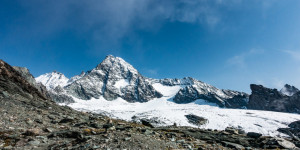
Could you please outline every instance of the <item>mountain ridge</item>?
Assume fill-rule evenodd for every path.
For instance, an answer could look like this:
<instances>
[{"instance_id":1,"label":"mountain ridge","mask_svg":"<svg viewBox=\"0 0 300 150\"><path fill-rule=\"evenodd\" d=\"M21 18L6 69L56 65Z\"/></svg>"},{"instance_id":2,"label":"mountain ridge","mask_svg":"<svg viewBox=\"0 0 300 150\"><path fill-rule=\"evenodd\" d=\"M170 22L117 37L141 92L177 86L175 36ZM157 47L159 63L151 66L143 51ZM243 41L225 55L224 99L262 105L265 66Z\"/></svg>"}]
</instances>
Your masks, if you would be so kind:
<instances>
[{"instance_id":1,"label":"mountain ridge","mask_svg":"<svg viewBox=\"0 0 300 150\"><path fill-rule=\"evenodd\" d=\"M143 76L130 64L121 58L109 55L93 69L87 72L81 77L75 80L71 82L62 77L62 81L58 81L48 78L50 73L38 77L35 79L39 82L48 84L47 87L53 90L59 84L64 89L64 93L80 99L87 100L94 98L99 98L102 96L108 100L113 100L119 97L129 102L146 102L156 98L159 98L163 96L161 91L156 90L153 86L155 84L160 84L164 86L181 86L180 90L174 96L174 102L179 103L186 103L195 101L198 99L203 99L212 102L217 103L219 106L224 107L240 108L245 107L245 104L248 99L248 94L236 91L219 89L213 86L190 77L186 77L181 79L172 79L168 78L164 79L154 79ZM238 105L231 104L233 101L239 101ZM53 80L53 84L47 82ZM238 96L238 100L234 98Z\"/></svg>"}]
</instances>

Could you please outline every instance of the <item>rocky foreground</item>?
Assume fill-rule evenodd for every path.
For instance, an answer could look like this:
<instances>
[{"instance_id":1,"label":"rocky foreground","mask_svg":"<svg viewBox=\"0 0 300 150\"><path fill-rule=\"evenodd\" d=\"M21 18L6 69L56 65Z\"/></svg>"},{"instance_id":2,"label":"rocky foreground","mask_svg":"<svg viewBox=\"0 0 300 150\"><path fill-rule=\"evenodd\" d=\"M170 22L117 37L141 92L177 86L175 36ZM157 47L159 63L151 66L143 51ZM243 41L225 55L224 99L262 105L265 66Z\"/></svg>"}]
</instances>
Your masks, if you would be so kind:
<instances>
[{"instance_id":1,"label":"rocky foreground","mask_svg":"<svg viewBox=\"0 0 300 150\"><path fill-rule=\"evenodd\" d=\"M68 107L59 106L33 86L17 71L5 62L0 60L0 148L3 149L148 149L152 150L157 149L277 149L297 149L300 145L298 134L297 125L293 125L286 129L281 129L291 135L291 138L285 138L267 137L257 133L244 133L241 129L228 128L224 131L197 129L199 128L181 127L172 126L155 128L146 120L142 120L141 124L132 122L128 122L113 119L100 115L76 111ZM190 116L193 122L197 124L197 117Z\"/></svg>"}]
</instances>

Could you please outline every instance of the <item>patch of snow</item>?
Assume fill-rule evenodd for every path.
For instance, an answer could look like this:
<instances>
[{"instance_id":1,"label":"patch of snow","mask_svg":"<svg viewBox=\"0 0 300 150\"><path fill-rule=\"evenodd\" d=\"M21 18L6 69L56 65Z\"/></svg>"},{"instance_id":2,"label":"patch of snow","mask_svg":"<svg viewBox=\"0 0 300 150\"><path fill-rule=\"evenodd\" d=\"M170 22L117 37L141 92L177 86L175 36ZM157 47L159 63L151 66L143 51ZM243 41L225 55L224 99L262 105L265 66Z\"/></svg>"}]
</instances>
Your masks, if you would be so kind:
<instances>
[{"instance_id":1,"label":"patch of snow","mask_svg":"<svg viewBox=\"0 0 300 150\"><path fill-rule=\"evenodd\" d=\"M178 85L174 86L169 86L163 85L160 83L155 83L151 85L155 88L156 91L160 92L163 96L170 97L175 96L178 91L183 87Z\"/></svg>"},{"instance_id":2,"label":"patch of snow","mask_svg":"<svg viewBox=\"0 0 300 150\"><path fill-rule=\"evenodd\" d=\"M121 79L117 81L116 81L114 85L115 87L119 89L120 88L121 88L125 87L129 85L129 81L126 79Z\"/></svg>"},{"instance_id":3,"label":"patch of snow","mask_svg":"<svg viewBox=\"0 0 300 150\"><path fill-rule=\"evenodd\" d=\"M281 89L280 92L285 95L290 96L292 96L294 93L289 92L285 87Z\"/></svg>"},{"instance_id":4,"label":"patch of snow","mask_svg":"<svg viewBox=\"0 0 300 150\"><path fill-rule=\"evenodd\" d=\"M284 136L276 130L279 128L285 128L290 123L297 120L300 120L300 115L295 114L265 111L238 109L229 109L221 108L203 100L197 100L196 102L185 104L177 104L169 100L166 97L155 99L145 103L130 103L120 98L113 101L107 101L102 97L98 99L93 98L90 100L82 100L74 98L76 102L68 105L76 110L85 111L89 111L108 115L112 117L131 121L133 116L137 116L141 118L158 118L161 123L156 125L161 126L172 125L175 123L180 126L187 126L198 127L189 123L185 116L188 114L194 114L205 118L209 120L206 125L201 126L201 128L223 130L228 126L241 127L247 132L258 132L264 135L277 136ZM166 95L170 94L171 89L169 92L165 92Z\"/></svg>"}]
</instances>

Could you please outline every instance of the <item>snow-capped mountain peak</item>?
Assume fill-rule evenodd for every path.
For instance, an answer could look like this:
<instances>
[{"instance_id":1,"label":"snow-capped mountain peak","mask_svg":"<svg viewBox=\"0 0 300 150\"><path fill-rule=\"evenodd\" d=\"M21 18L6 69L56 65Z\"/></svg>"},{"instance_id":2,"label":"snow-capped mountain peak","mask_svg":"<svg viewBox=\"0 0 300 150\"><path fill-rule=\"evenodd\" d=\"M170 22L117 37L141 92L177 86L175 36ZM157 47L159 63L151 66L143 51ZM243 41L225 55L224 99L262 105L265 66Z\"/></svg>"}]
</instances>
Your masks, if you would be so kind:
<instances>
[{"instance_id":1,"label":"snow-capped mountain peak","mask_svg":"<svg viewBox=\"0 0 300 150\"><path fill-rule=\"evenodd\" d=\"M92 98L99 98L102 96L108 100L113 100L120 98L130 102L146 102L156 98L165 97L172 98L177 103L187 103L195 101L198 99L203 99L217 104L222 107L228 107L237 108L244 107L246 102L248 101L248 95L245 93L228 90L223 90L198 80L191 77L187 77L182 79L151 79L143 76L131 65L121 58L108 55L105 59L92 70L77 76L73 77L69 80L64 80L60 85L66 92L67 94L81 99L88 100ZM36 79L40 81L48 87L53 89L57 86L59 82L48 78L52 77L47 74L41 80L40 77ZM53 84L48 83L48 81L53 81ZM232 106L238 101L238 105Z\"/></svg>"},{"instance_id":2,"label":"snow-capped mountain peak","mask_svg":"<svg viewBox=\"0 0 300 150\"><path fill-rule=\"evenodd\" d=\"M63 74L59 72L55 71L52 71L54 72L44 74L39 76L40 77L35 78L37 82L39 82L46 86L47 89L49 90L53 89L59 85L62 87L66 85L67 85L67 83L69 79Z\"/></svg>"},{"instance_id":3,"label":"snow-capped mountain peak","mask_svg":"<svg viewBox=\"0 0 300 150\"><path fill-rule=\"evenodd\" d=\"M285 86L279 91L283 94L289 96L291 96L298 92L300 92L298 91L300 90L295 87L288 84L283 85Z\"/></svg>"},{"instance_id":4,"label":"snow-capped mountain peak","mask_svg":"<svg viewBox=\"0 0 300 150\"><path fill-rule=\"evenodd\" d=\"M134 74L138 74L138 71L130 64L126 62L126 61L119 57L115 57L111 55L108 55L101 63L97 65L97 67L93 70L102 70L106 72L114 71L115 73L118 72L130 72Z\"/></svg>"}]
</instances>

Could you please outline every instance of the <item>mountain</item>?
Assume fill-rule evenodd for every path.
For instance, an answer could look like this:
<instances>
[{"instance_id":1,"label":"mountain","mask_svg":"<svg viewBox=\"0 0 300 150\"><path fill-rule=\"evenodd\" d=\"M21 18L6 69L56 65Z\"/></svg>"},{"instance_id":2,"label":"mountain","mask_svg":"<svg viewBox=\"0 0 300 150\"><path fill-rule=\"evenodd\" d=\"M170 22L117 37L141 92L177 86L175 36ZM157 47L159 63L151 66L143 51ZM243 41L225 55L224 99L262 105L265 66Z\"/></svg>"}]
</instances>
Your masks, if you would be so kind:
<instances>
[{"instance_id":1,"label":"mountain","mask_svg":"<svg viewBox=\"0 0 300 150\"><path fill-rule=\"evenodd\" d=\"M64 87L68 94L80 99L87 100L94 98L98 99L101 96L108 100L114 100L119 97L130 102L146 102L154 98L158 98L162 97L161 93L155 90L151 84L134 68L126 62L121 58L108 55L104 61L100 63L97 67L90 71L86 73L83 77L68 85Z\"/></svg>"},{"instance_id":2,"label":"mountain","mask_svg":"<svg viewBox=\"0 0 300 150\"><path fill-rule=\"evenodd\" d=\"M167 138L165 134L171 134L167 128L153 130L146 126L139 124L112 119L101 115L79 112L67 107L58 105L43 95L34 85L35 81L27 68L19 67L12 67L4 61L0 60L0 125L0 149L14 149L18 150L29 149L164 149L169 148L178 149L183 146L186 142L181 143L173 141ZM174 134L177 140L184 141L188 139L181 134ZM196 144L199 139L190 140L191 144ZM206 147L213 147L213 144L207 144ZM236 137L242 137L245 135L232 135ZM226 148L220 142L219 147ZM181 128L177 128L183 131L188 129ZM199 132L196 128L193 132ZM217 136L217 134L211 134L213 136ZM206 134L210 134L209 130ZM260 144L256 143L254 146Z\"/></svg>"},{"instance_id":3,"label":"mountain","mask_svg":"<svg viewBox=\"0 0 300 150\"><path fill-rule=\"evenodd\" d=\"M282 94L289 96L291 96L298 92L299 92L299 88L298 90L296 87L286 84L284 86L280 91Z\"/></svg>"},{"instance_id":4,"label":"mountain","mask_svg":"<svg viewBox=\"0 0 300 150\"><path fill-rule=\"evenodd\" d=\"M249 109L264 110L295 113L300 113L300 91L296 92L297 90L295 87L287 85L283 88L284 90L279 91L276 89L271 89L264 87L260 85L251 84L250 87L252 91L251 95L250 95L248 107ZM284 91L284 95L282 91Z\"/></svg>"},{"instance_id":5,"label":"mountain","mask_svg":"<svg viewBox=\"0 0 300 150\"><path fill-rule=\"evenodd\" d=\"M296 148L298 133L295 139L278 138L282 135L278 132L287 133L283 131L296 130L288 128L287 124L293 125L295 121L300 120L300 115L274 112L269 112L241 109L228 109L218 108L216 104L201 100L186 104L180 104L174 103L171 99L181 87L191 82L191 79L164 79L160 80L152 79L146 79L157 90L161 91L163 97L154 99L150 101L142 103L130 103L120 98L113 101L108 101L101 97L100 99L82 100L69 104L72 108L82 110L85 112L78 112L66 106L59 106L50 98L45 97L34 85L34 81L28 69L19 67L11 67L0 59L0 110L4 113L0 113L0 149L120 149L166 149L167 147L173 149L193 149L197 148L208 149L212 149L216 147L223 149L233 148L234 149L260 149L265 148L272 149L276 148L281 149L291 149ZM101 115L104 110L129 121L128 117L142 124L109 118ZM58 90L59 85L50 91L65 93L64 89ZM88 109L98 114L87 113ZM276 136L275 138L268 136L261 136L266 135ZM159 124L164 126L156 127Z\"/></svg>"},{"instance_id":6,"label":"mountain","mask_svg":"<svg viewBox=\"0 0 300 150\"><path fill-rule=\"evenodd\" d=\"M37 81L43 83L48 89L52 89L52 92L59 85L65 94L83 100L89 100L93 98L98 99L103 96L107 100L114 100L118 98L121 98L129 102L144 102L163 97L167 97L177 103L189 103L201 99L205 100L209 102L215 103L221 107L238 108L246 107L248 100L248 96L246 93L229 90L222 90L198 80L190 77L179 79L153 79L142 76L134 67L119 57L116 57L109 55L99 64L92 70L77 76L67 79L63 74L55 72L45 74L36 78ZM171 93L166 94L166 89L172 89Z\"/></svg>"},{"instance_id":7,"label":"mountain","mask_svg":"<svg viewBox=\"0 0 300 150\"><path fill-rule=\"evenodd\" d=\"M55 87L59 86L63 87L68 84L69 79L63 75L63 74L56 71L51 72L53 73L48 73L41 75L35 79L39 82L46 86L48 90L55 89Z\"/></svg>"}]
</instances>

